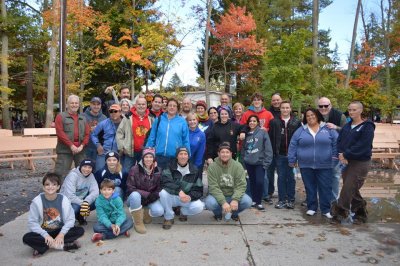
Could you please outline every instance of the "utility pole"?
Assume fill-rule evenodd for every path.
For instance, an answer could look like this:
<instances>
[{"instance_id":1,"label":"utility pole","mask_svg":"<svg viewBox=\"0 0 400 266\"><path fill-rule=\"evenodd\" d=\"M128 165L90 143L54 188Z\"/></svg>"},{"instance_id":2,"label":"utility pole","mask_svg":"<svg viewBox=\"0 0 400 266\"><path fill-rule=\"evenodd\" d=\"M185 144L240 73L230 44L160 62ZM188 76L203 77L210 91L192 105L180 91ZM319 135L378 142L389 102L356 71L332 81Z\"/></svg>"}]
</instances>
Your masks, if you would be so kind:
<instances>
[{"instance_id":1,"label":"utility pole","mask_svg":"<svg viewBox=\"0 0 400 266\"><path fill-rule=\"evenodd\" d=\"M59 106L60 112L65 111L66 95L66 40L66 30L67 8L67 0L61 0L61 7L60 20L61 18L60 27L60 61L59 65L60 77L60 101Z\"/></svg>"},{"instance_id":2,"label":"utility pole","mask_svg":"<svg viewBox=\"0 0 400 266\"><path fill-rule=\"evenodd\" d=\"M33 99L33 57L32 55L28 55L27 60L27 78L26 76L27 84L27 90L26 94L27 106L27 127L30 128L34 128L34 120Z\"/></svg>"}]
</instances>

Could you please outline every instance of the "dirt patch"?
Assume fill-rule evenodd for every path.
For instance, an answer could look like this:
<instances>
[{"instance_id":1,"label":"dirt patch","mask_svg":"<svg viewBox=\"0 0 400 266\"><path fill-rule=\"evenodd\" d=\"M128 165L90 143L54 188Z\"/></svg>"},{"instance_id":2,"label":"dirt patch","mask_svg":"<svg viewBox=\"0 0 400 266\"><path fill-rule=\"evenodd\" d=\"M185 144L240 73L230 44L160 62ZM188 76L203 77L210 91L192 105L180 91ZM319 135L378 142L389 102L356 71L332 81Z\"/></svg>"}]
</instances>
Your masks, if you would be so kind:
<instances>
[{"instance_id":1,"label":"dirt patch","mask_svg":"<svg viewBox=\"0 0 400 266\"><path fill-rule=\"evenodd\" d=\"M41 181L45 173L53 169L53 163L48 160L34 162L37 170L34 172L27 169L23 162L16 162L13 169L9 168L9 165L4 163L0 165L0 226L8 222L13 220L18 216L28 211L32 199L42 191Z\"/></svg>"}]
</instances>

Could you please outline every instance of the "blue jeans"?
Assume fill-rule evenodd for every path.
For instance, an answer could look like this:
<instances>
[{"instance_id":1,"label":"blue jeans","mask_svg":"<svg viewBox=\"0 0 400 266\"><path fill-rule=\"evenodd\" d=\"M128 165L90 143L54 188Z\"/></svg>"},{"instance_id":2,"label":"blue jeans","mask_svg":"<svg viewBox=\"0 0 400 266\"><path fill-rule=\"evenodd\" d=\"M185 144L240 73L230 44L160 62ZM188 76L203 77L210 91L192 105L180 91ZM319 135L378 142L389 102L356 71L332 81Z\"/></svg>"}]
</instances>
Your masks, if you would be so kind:
<instances>
[{"instance_id":1,"label":"blue jeans","mask_svg":"<svg viewBox=\"0 0 400 266\"><path fill-rule=\"evenodd\" d=\"M93 226L93 231L96 233L102 233L104 237L104 239L112 239L118 237L114 235L112 229L105 226L102 223L98 222ZM133 227L133 222L131 217L129 216L128 215L123 223L122 223L120 227L120 231L119 235L122 235L127 231Z\"/></svg>"},{"instance_id":2,"label":"blue jeans","mask_svg":"<svg viewBox=\"0 0 400 266\"><path fill-rule=\"evenodd\" d=\"M332 191L334 199L338 199L339 197L339 187L341 175L342 170L341 169L339 160L333 169L332 189Z\"/></svg>"},{"instance_id":3,"label":"blue jeans","mask_svg":"<svg viewBox=\"0 0 400 266\"><path fill-rule=\"evenodd\" d=\"M139 209L142 206L141 201L141 196L138 192L134 191L129 196L127 200L127 204L130 210L131 211ZM164 213L164 209L162 205L161 204L160 200L158 200L148 205L150 217L159 217L163 215Z\"/></svg>"},{"instance_id":4,"label":"blue jeans","mask_svg":"<svg viewBox=\"0 0 400 266\"><path fill-rule=\"evenodd\" d=\"M222 207L217 201L214 196L210 195L208 195L205 200L205 204L207 209L213 212L215 216L219 217L222 216ZM252 199L246 194L244 194L241 199L238 205L238 210L233 212L231 215L236 216L241 212L246 209L251 207L252 203ZM230 204L233 198L229 197L225 197L226 202Z\"/></svg>"},{"instance_id":5,"label":"blue jeans","mask_svg":"<svg viewBox=\"0 0 400 266\"><path fill-rule=\"evenodd\" d=\"M250 189L252 197L252 199L257 205L261 204L263 193L263 188L265 173L265 169L264 171L263 165L251 165L246 163L246 168L249 176L250 184Z\"/></svg>"},{"instance_id":6,"label":"blue jeans","mask_svg":"<svg viewBox=\"0 0 400 266\"><path fill-rule=\"evenodd\" d=\"M95 171L93 171L93 173L98 171L104 168L105 164L105 154L101 154L103 155L97 155L96 162Z\"/></svg>"},{"instance_id":7,"label":"blue jeans","mask_svg":"<svg viewBox=\"0 0 400 266\"><path fill-rule=\"evenodd\" d=\"M135 161L134 158L129 156L130 155L124 154L120 157L121 166L122 164L122 171L125 173L129 173L130 169L135 165Z\"/></svg>"},{"instance_id":8,"label":"blue jeans","mask_svg":"<svg viewBox=\"0 0 400 266\"><path fill-rule=\"evenodd\" d=\"M96 161L97 157L97 151L96 146L92 146L88 145L90 146L86 147L86 151L85 152L86 158L89 158L93 160L94 161Z\"/></svg>"},{"instance_id":9,"label":"blue jeans","mask_svg":"<svg viewBox=\"0 0 400 266\"><path fill-rule=\"evenodd\" d=\"M309 211L310 210L317 211L318 207L318 196L320 209L323 214L330 212L331 202L333 199L332 186L333 170L332 168L326 169L318 169L304 168L300 168L303 181L305 186L306 192L307 207Z\"/></svg>"},{"instance_id":10,"label":"blue jeans","mask_svg":"<svg viewBox=\"0 0 400 266\"><path fill-rule=\"evenodd\" d=\"M288 157L286 156L281 155L277 155L275 159L276 161L278 177L278 195L279 201L284 201L288 200L290 202L294 202L295 200L295 191L296 181L294 175L293 168L289 167L288 162Z\"/></svg>"},{"instance_id":11,"label":"blue jeans","mask_svg":"<svg viewBox=\"0 0 400 266\"><path fill-rule=\"evenodd\" d=\"M268 169L265 173L264 189L263 198L266 198L274 193L275 189L274 185L275 183L274 178L275 180L275 174L276 162L275 157L274 157Z\"/></svg>"},{"instance_id":12,"label":"blue jeans","mask_svg":"<svg viewBox=\"0 0 400 266\"><path fill-rule=\"evenodd\" d=\"M184 215L194 215L198 214L202 212L204 208L204 204L201 200L197 200L185 203L181 201L178 195L172 195L170 194L165 190L164 189L159 193L160 197L160 202L164 209L164 217L166 220L170 220L174 218L174 212L172 208L180 206L181 208L181 213Z\"/></svg>"},{"instance_id":13,"label":"blue jeans","mask_svg":"<svg viewBox=\"0 0 400 266\"><path fill-rule=\"evenodd\" d=\"M168 167L170 162L175 158L171 157L167 157L159 155L156 155L157 166L162 169L162 170L167 168Z\"/></svg>"}]
</instances>

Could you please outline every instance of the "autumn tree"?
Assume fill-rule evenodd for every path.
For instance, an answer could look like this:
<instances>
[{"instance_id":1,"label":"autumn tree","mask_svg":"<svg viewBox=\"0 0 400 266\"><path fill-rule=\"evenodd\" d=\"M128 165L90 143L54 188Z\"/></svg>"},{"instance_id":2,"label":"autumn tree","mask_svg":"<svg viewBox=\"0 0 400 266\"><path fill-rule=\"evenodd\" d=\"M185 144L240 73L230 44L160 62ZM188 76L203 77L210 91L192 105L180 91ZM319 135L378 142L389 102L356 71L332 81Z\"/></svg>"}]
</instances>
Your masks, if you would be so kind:
<instances>
[{"instance_id":1,"label":"autumn tree","mask_svg":"<svg viewBox=\"0 0 400 266\"><path fill-rule=\"evenodd\" d=\"M226 90L229 91L229 82L228 75L234 76L238 82L245 80L249 82L254 82L252 70L258 65L265 49L262 42L258 42L253 32L256 28L255 22L251 14L246 14L246 7L236 7L232 4L227 13L220 17L220 22L215 24L210 30L217 42L211 45L212 52L223 58L221 64L223 68L223 72L222 74ZM230 65L230 69L228 69L228 65Z\"/></svg>"}]
</instances>

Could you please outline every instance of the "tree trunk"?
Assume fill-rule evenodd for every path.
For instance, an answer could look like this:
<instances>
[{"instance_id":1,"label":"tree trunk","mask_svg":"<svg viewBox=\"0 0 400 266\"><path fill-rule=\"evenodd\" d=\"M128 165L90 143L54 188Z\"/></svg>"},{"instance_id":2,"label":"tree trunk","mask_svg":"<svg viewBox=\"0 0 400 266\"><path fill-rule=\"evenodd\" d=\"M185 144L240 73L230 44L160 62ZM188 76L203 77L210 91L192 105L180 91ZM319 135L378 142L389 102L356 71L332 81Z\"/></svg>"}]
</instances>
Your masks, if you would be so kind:
<instances>
[{"instance_id":1,"label":"tree trunk","mask_svg":"<svg viewBox=\"0 0 400 266\"><path fill-rule=\"evenodd\" d=\"M319 11L319 0L313 0L312 24L312 34L313 32L312 39L313 50L312 61L312 68L313 82L314 80L316 87L318 93L320 85L319 79L318 66L318 31Z\"/></svg>"},{"instance_id":2,"label":"tree trunk","mask_svg":"<svg viewBox=\"0 0 400 266\"><path fill-rule=\"evenodd\" d=\"M391 0L388 0L388 7L387 11L386 20L385 19L385 14L384 9L383 0L381 0L380 4L382 19L382 23L383 39L384 47L385 61L384 65L385 63L386 94L387 94L390 106L393 106L393 104L391 92L391 84L390 63L390 40L389 38L391 21L392 3ZM392 121L392 110L389 115L389 120Z\"/></svg>"},{"instance_id":3,"label":"tree trunk","mask_svg":"<svg viewBox=\"0 0 400 266\"><path fill-rule=\"evenodd\" d=\"M210 106L209 87L209 74L210 74L208 66L209 50L209 41L210 29L209 29L211 18L212 4L212 0L207 0L206 4L207 12L206 26L205 35L205 39L204 60L204 69L205 89L205 93L207 106Z\"/></svg>"},{"instance_id":4,"label":"tree trunk","mask_svg":"<svg viewBox=\"0 0 400 266\"><path fill-rule=\"evenodd\" d=\"M351 45L349 61L346 78L344 86L345 90L346 89L348 88L351 74L353 66L354 58L354 52L356 39L357 33L358 18L359 16L361 5L361 0L358 0L357 8L356 11L354 24L353 29L352 41Z\"/></svg>"},{"instance_id":5,"label":"tree trunk","mask_svg":"<svg viewBox=\"0 0 400 266\"><path fill-rule=\"evenodd\" d=\"M33 99L33 57L32 55L28 55L27 62L27 90L26 94L27 106L27 127L30 128L34 128L34 120Z\"/></svg>"},{"instance_id":6,"label":"tree trunk","mask_svg":"<svg viewBox=\"0 0 400 266\"><path fill-rule=\"evenodd\" d=\"M1 66L1 86L4 88L8 88L8 81L9 77L8 72L8 37L6 31L2 31L2 43ZM2 124L3 128L8 129L12 128L11 127L10 115L9 108L9 102L8 95L7 91L2 91L1 96L2 94ZM1 0L1 15L3 23L7 24L7 13L6 9L5 0Z\"/></svg>"},{"instance_id":7,"label":"tree trunk","mask_svg":"<svg viewBox=\"0 0 400 266\"><path fill-rule=\"evenodd\" d=\"M135 83L134 85L135 78L135 74L134 63L132 63L131 66L130 70L131 74L131 100L134 101L135 97ZM134 23L132 23L132 44L133 46L134 37L133 39L134 29ZM134 11L136 8L136 0L132 0L132 5Z\"/></svg>"},{"instance_id":8,"label":"tree trunk","mask_svg":"<svg viewBox=\"0 0 400 266\"><path fill-rule=\"evenodd\" d=\"M46 118L45 127L50 127L54 119L54 104L55 84L56 62L58 41L59 35L59 28L53 24L51 31L52 31L52 38L50 48L49 67L48 71L47 94ZM55 16L58 16L59 12L58 13L59 7L59 0L55 0L53 3L53 12L55 12Z\"/></svg>"}]
</instances>

